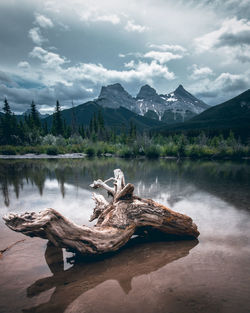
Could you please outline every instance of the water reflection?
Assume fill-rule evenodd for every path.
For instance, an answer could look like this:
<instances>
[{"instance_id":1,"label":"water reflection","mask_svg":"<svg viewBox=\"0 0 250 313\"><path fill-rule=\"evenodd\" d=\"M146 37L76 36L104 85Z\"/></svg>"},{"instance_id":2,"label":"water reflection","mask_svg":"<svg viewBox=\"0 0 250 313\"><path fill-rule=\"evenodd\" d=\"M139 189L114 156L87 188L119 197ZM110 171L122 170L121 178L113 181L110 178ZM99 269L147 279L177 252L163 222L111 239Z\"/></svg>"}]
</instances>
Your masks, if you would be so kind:
<instances>
[{"instance_id":1,"label":"water reflection","mask_svg":"<svg viewBox=\"0 0 250 313\"><path fill-rule=\"evenodd\" d=\"M110 257L93 262L93 260L83 261L76 261L72 267L64 271L63 268L63 256L62 249L56 247L49 243L47 245L45 256L46 261L53 275L45 278L39 279L27 289L27 297L33 297L54 287L55 289L48 302L22 311L31 313L64 312L69 305L82 294L109 280L116 280L126 295L132 290L132 278L151 273L176 260L187 256L192 248L196 246L199 241L195 240L190 241L164 242L144 243L140 243L136 242L132 243L117 254Z\"/></svg>"},{"instance_id":2,"label":"water reflection","mask_svg":"<svg viewBox=\"0 0 250 313\"><path fill-rule=\"evenodd\" d=\"M120 168L126 173L126 180L135 184L135 193L143 197L151 198L193 218L200 231L199 243L196 247L196 242L157 242L132 245L109 258L92 262L83 261L70 264L63 261L63 252L38 238L32 239L11 231L0 221L0 250L25 237L24 243L16 245L5 253L0 261L1 286L0 291L0 312L9 313L21 312L24 307L27 312L45 313L56 312L123 312L148 313L155 312L192 313L197 312L244 313L249 311L250 278L250 215L248 210L250 201L250 161L234 162L189 161L178 162L171 160L126 160L109 158L92 160L0 160L0 216L8 212L37 211L48 207L52 207L77 223L90 225L88 220L94 206L89 185L96 178L104 179L111 176L114 168ZM44 254L47 264L43 261Z\"/></svg>"},{"instance_id":3,"label":"water reflection","mask_svg":"<svg viewBox=\"0 0 250 313\"><path fill-rule=\"evenodd\" d=\"M0 182L2 194L2 201L5 207L10 207L15 195L17 200L22 194L23 197L26 192L24 186L35 186L40 196L42 196L47 182L56 181L58 185L58 190L63 198L66 196L67 191L66 184L79 188L87 189L90 182L97 178L106 178L111 176L113 169L117 167L122 168L128 180L136 185L136 194L143 196L156 198L165 186L169 194L168 202L171 207L181 200L195 193L197 189L206 191L240 208L248 209L250 201L250 163L246 161L238 163L229 161L221 162L216 162L206 161L200 162L187 160L182 162L177 162L173 160L145 161L147 160L131 160L111 159L102 159L90 160L86 159L74 160L0 160Z\"/></svg>"}]
</instances>

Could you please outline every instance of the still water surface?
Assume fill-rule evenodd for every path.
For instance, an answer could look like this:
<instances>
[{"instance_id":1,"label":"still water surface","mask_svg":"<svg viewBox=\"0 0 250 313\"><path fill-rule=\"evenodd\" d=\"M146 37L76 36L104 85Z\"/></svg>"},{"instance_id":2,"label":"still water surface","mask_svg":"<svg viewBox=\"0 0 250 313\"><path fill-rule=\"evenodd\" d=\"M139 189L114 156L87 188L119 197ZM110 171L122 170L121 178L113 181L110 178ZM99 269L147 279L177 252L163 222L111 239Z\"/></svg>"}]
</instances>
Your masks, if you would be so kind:
<instances>
[{"instance_id":1,"label":"still water surface","mask_svg":"<svg viewBox=\"0 0 250 313\"><path fill-rule=\"evenodd\" d=\"M205 312L246 313L250 310L250 163L246 161L238 163L227 161L222 162L157 160L158 161L110 159L87 160L0 160L0 182L1 186L0 203L0 250L19 240L24 239L4 253L0 260L0 313L34 312L38 313L63 312L110 313L115 312L174 313ZM45 240L27 237L9 230L4 224L1 217L8 212L39 211L45 208L52 207L79 224L94 225L88 221L94 206L89 185L96 178L104 179L110 177L114 168L122 168L128 181L135 185L135 193L142 197L151 198L166 205L174 210L191 216L198 227L201 234L199 240L183 241L135 242L118 253L110 257L92 262L86 260L76 261L71 253L51 246Z\"/></svg>"}]
</instances>

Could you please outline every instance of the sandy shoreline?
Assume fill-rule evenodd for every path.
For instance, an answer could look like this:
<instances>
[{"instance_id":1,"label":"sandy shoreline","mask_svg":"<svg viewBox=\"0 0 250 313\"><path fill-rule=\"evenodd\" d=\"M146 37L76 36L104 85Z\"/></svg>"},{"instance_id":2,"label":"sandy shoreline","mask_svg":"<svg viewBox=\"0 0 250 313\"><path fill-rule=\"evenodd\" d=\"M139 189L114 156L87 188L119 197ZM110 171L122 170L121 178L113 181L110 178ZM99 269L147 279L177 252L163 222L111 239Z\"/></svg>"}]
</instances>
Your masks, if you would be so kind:
<instances>
[{"instance_id":1,"label":"sandy shoreline","mask_svg":"<svg viewBox=\"0 0 250 313\"><path fill-rule=\"evenodd\" d=\"M0 155L0 160L3 159L79 159L88 157L87 154L81 153L70 153L66 154L49 155L45 154L34 154L14 155ZM235 160L235 158L225 157L221 158L194 158L197 160ZM179 158L175 156L165 156L163 157L158 157L161 159L177 160ZM105 157L118 157L119 159L119 156L106 153L107 154L101 156ZM241 157L236 159L240 160L249 160L250 158L250 157ZM146 159L146 157L144 156L138 156L140 157L135 157L141 159ZM181 159L192 159L189 157L185 157ZM133 160L134 157L129 158Z\"/></svg>"},{"instance_id":2,"label":"sandy shoreline","mask_svg":"<svg viewBox=\"0 0 250 313\"><path fill-rule=\"evenodd\" d=\"M0 159L56 159L73 158L71 159L80 158L85 158L87 155L83 153L71 153L67 154L60 154L56 155L38 154L40 155L33 154L15 155L0 155Z\"/></svg>"}]
</instances>

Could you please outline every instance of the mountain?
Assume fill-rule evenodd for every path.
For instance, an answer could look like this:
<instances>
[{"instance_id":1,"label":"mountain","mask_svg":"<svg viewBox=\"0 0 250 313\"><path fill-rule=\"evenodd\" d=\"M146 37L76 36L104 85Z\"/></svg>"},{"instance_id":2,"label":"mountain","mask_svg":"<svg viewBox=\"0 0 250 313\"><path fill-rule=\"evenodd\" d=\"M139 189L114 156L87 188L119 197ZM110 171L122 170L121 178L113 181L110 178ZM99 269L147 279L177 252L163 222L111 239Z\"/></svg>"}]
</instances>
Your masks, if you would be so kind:
<instances>
[{"instance_id":1,"label":"mountain","mask_svg":"<svg viewBox=\"0 0 250 313\"><path fill-rule=\"evenodd\" d=\"M147 129L165 124L171 124L185 121L209 107L204 103L186 91L181 85L172 93L164 95L157 94L156 90L148 85L142 86L135 99L118 83L106 86L103 86L97 99L88 102L77 107L62 111L62 115L68 125L71 125L72 113L74 109L78 125L88 125L95 111L96 114L100 109L104 115L105 125L121 129L123 127L128 128L130 125L130 120L134 122L139 130ZM49 128L51 126L53 117L40 114L40 118L48 123ZM23 120L25 115L29 114L31 110L27 110L23 115L17 115L18 120Z\"/></svg>"},{"instance_id":2,"label":"mountain","mask_svg":"<svg viewBox=\"0 0 250 313\"><path fill-rule=\"evenodd\" d=\"M186 91L181 84L176 90L169 94L161 95L158 94L155 89L147 85L142 86L135 99L118 83L115 84L102 87L99 97L95 101L101 106L109 108L115 108L124 107L134 112L152 119L161 120L169 124L181 122L187 120L209 108L209 106Z\"/></svg>"},{"instance_id":3,"label":"mountain","mask_svg":"<svg viewBox=\"0 0 250 313\"><path fill-rule=\"evenodd\" d=\"M121 129L127 130L130 128L130 124L132 121L134 125L135 124L138 131L148 130L154 127L158 127L164 124L158 120L154 120L137 114L131 111L124 107L113 108L107 107L100 105L98 100L96 101L90 101L72 108L60 111L63 119L64 119L67 125L71 125L72 121L73 113L73 109L76 120L77 125L80 126L80 125L89 126L91 120L94 114L98 115L98 112L101 112L104 119L104 122L107 127L115 129L118 131L123 130ZM53 118L52 114L42 121L47 122L48 127L51 127Z\"/></svg>"},{"instance_id":4,"label":"mountain","mask_svg":"<svg viewBox=\"0 0 250 313\"><path fill-rule=\"evenodd\" d=\"M38 110L38 114L41 120L42 119L43 119L49 116L49 114L41 114ZM31 109L28 109L22 114L23 116L27 115L27 117L30 113L31 115Z\"/></svg>"},{"instance_id":5,"label":"mountain","mask_svg":"<svg viewBox=\"0 0 250 313\"><path fill-rule=\"evenodd\" d=\"M184 89L181 84L176 90L171 93L163 95L158 95L156 91L148 85L144 85L140 90L136 98L137 107L140 113L144 115L150 111L150 115L152 116L151 110L157 115L159 120L165 121L166 123L171 124L185 121L202 112L210 107L202 101L198 99Z\"/></svg>"},{"instance_id":6,"label":"mountain","mask_svg":"<svg viewBox=\"0 0 250 313\"><path fill-rule=\"evenodd\" d=\"M166 133L179 131L183 131L197 133L203 130L212 133L228 133L230 129L237 135L243 138L247 138L250 137L250 88L248 90L237 96L221 104L214 106L198 115L194 117L188 121L174 125L169 126L162 128L163 132Z\"/></svg>"},{"instance_id":7,"label":"mountain","mask_svg":"<svg viewBox=\"0 0 250 313\"><path fill-rule=\"evenodd\" d=\"M158 119L158 120L162 118L166 109L166 103L164 99L160 96L157 94L156 90L149 86L149 85L146 85L142 86L139 92L136 97L136 101L137 111L142 115L148 115L153 116ZM154 112L154 116L153 113L152 112Z\"/></svg>"},{"instance_id":8,"label":"mountain","mask_svg":"<svg viewBox=\"0 0 250 313\"><path fill-rule=\"evenodd\" d=\"M96 102L103 107L116 109L120 107L124 107L136 113L137 113L136 104L135 99L118 83L115 84L106 86L102 86L100 94Z\"/></svg>"},{"instance_id":9,"label":"mountain","mask_svg":"<svg viewBox=\"0 0 250 313\"><path fill-rule=\"evenodd\" d=\"M17 119L18 123L20 121L24 121L24 119L25 115L29 115L31 111L30 110L29 108L28 110L27 110L22 114L17 114L15 115ZM45 119L43 118L49 117L49 114L41 114L38 110L38 112L40 119ZM1 111L0 114L0 118L4 116L4 115Z\"/></svg>"}]
</instances>

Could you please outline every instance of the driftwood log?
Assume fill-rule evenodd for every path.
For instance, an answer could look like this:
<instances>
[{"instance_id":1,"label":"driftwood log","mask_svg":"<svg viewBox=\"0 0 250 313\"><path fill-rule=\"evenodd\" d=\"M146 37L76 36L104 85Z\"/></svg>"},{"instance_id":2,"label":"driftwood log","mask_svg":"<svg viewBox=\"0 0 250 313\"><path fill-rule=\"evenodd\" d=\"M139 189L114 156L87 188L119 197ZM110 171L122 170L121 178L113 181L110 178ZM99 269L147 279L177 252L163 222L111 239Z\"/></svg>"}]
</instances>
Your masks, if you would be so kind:
<instances>
[{"instance_id":1,"label":"driftwood log","mask_svg":"<svg viewBox=\"0 0 250 313\"><path fill-rule=\"evenodd\" d=\"M133 195L134 187L131 183L126 184L123 172L119 169L114 169L114 176L105 181L99 179L93 182L90 186L95 189L100 188L104 188L113 199L109 202L100 194L93 193L93 198L96 205L90 220L98 219L95 227L81 226L76 224L66 218L55 210L50 208L38 213L33 212L29 213L20 214L11 213L3 218L7 226L11 229L31 237L39 237L50 240L55 246L78 252L82 254L95 255L115 251L125 245L133 235L149 232L156 230L161 233L182 237L197 238L199 235L197 228L190 217L173 211L166 207L150 199L142 199L137 196ZM113 188L107 183L111 181L113 182Z\"/></svg>"}]
</instances>

